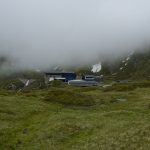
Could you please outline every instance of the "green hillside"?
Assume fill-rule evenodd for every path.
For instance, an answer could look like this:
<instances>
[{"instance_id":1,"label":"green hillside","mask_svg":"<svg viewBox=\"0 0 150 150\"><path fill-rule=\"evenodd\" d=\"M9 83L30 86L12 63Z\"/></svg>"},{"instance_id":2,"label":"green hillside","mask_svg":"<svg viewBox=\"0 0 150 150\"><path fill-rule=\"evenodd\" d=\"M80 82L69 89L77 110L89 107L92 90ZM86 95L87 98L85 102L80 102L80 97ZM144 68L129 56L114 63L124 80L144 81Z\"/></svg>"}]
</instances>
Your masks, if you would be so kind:
<instances>
[{"instance_id":1,"label":"green hillside","mask_svg":"<svg viewBox=\"0 0 150 150\"><path fill-rule=\"evenodd\" d=\"M150 150L150 99L149 95L150 91L150 84L146 87L143 83L140 89L138 85L134 88L129 85L120 85L111 87L104 90L99 87L91 88L79 88L67 87L52 88L40 90L28 90L18 93L19 92L0 90L0 149L3 150L80 150L100 150L98 149L107 150L131 150L135 149L146 150Z\"/></svg>"}]
</instances>

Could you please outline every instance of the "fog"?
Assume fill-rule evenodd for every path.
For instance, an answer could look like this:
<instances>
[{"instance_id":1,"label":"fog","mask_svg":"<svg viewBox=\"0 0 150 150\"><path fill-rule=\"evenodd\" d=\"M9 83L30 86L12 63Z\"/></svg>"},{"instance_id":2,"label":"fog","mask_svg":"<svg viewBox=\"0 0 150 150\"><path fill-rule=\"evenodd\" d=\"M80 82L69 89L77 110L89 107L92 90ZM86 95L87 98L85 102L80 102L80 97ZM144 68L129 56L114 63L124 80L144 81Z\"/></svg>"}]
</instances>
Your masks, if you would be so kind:
<instances>
[{"instance_id":1,"label":"fog","mask_svg":"<svg viewBox=\"0 0 150 150\"><path fill-rule=\"evenodd\" d=\"M122 54L125 52L140 48L150 43L150 0L0 0L0 55L8 55L14 59L17 66L33 68L31 67L40 68L60 64L76 64L100 59L104 56L109 56L109 57Z\"/></svg>"}]
</instances>

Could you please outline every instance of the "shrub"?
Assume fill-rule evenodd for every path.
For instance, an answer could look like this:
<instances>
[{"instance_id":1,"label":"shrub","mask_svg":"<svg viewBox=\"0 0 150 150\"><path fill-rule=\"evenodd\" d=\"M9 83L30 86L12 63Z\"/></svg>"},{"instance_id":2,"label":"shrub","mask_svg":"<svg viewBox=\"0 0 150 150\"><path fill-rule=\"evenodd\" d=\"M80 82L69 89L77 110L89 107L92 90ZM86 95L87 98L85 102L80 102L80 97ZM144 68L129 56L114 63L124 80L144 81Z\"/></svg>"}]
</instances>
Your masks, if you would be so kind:
<instances>
[{"instance_id":1,"label":"shrub","mask_svg":"<svg viewBox=\"0 0 150 150\"><path fill-rule=\"evenodd\" d=\"M122 83L120 84L115 84L111 86L107 87L103 89L104 92L111 91L130 91L135 89L135 87L134 86L130 84L128 84L124 83L126 84Z\"/></svg>"},{"instance_id":2,"label":"shrub","mask_svg":"<svg viewBox=\"0 0 150 150\"><path fill-rule=\"evenodd\" d=\"M150 82L148 81L145 81L141 82L132 83L133 85L133 86L137 88L137 87L142 88L146 88L150 87Z\"/></svg>"},{"instance_id":3,"label":"shrub","mask_svg":"<svg viewBox=\"0 0 150 150\"><path fill-rule=\"evenodd\" d=\"M49 82L49 86L56 87L61 87L65 86L65 83L62 81L58 80L54 80L54 81Z\"/></svg>"},{"instance_id":4,"label":"shrub","mask_svg":"<svg viewBox=\"0 0 150 150\"><path fill-rule=\"evenodd\" d=\"M9 90L13 89L12 86L10 85L14 85L15 88L14 89L19 89L23 87L24 85L22 82L16 79L2 79L4 80L0 79L0 88L7 89L11 89Z\"/></svg>"},{"instance_id":5,"label":"shrub","mask_svg":"<svg viewBox=\"0 0 150 150\"><path fill-rule=\"evenodd\" d=\"M55 102L67 105L71 105L86 106L91 106L95 104L94 98L93 97L80 92L75 91L67 89L68 90L64 89L53 89L49 91L47 95L46 95L44 99L49 102Z\"/></svg>"},{"instance_id":6,"label":"shrub","mask_svg":"<svg viewBox=\"0 0 150 150\"><path fill-rule=\"evenodd\" d=\"M7 96L15 94L14 91L2 89L0 89L0 95L5 96Z\"/></svg>"},{"instance_id":7,"label":"shrub","mask_svg":"<svg viewBox=\"0 0 150 150\"><path fill-rule=\"evenodd\" d=\"M94 91L98 89L98 87L71 87L74 88L75 91L82 92L87 92Z\"/></svg>"},{"instance_id":8,"label":"shrub","mask_svg":"<svg viewBox=\"0 0 150 150\"><path fill-rule=\"evenodd\" d=\"M124 83L116 83L109 87L103 89L103 91L107 92L108 91L131 91L137 88L149 88L150 86L150 82L146 81L140 81L142 82L138 82Z\"/></svg>"}]
</instances>

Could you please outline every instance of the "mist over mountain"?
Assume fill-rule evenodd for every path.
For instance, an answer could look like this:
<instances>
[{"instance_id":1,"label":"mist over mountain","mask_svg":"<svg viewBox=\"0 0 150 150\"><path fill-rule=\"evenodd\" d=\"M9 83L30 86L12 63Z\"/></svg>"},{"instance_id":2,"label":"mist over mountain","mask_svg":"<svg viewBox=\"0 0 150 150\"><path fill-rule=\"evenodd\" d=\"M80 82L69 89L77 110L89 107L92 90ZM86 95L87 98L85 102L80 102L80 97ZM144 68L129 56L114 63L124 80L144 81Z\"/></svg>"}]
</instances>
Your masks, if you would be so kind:
<instances>
[{"instance_id":1,"label":"mist over mountain","mask_svg":"<svg viewBox=\"0 0 150 150\"><path fill-rule=\"evenodd\" d=\"M104 60L117 58L136 49L140 49L143 50L145 46L149 45L150 41L150 32L149 28L150 24L150 0L112 0L92 0L94 1L86 0L78 0L74 1L66 0L58 0L54 1L50 0L28 0L24 1L16 0L11 1L5 0L1 0L0 3L0 57L7 56L10 58L13 65L6 64L5 66L13 70L25 68L43 69L58 65L68 66L69 65L77 66L85 64L96 63Z\"/></svg>"},{"instance_id":2,"label":"mist over mountain","mask_svg":"<svg viewBox=\"0 0 150 150\"><path fill-rule=\"evenodd\" d=\"M124 79L148 79L149 81L150 77L150 48L148 48L143 50L139 50L133 51L117 59L111 60L106 60L103 62L102 63L102 68L100 72L98 73L99 75L102 74L105 76L108 76L115 80Z\"/></svg>"}]
</instances>

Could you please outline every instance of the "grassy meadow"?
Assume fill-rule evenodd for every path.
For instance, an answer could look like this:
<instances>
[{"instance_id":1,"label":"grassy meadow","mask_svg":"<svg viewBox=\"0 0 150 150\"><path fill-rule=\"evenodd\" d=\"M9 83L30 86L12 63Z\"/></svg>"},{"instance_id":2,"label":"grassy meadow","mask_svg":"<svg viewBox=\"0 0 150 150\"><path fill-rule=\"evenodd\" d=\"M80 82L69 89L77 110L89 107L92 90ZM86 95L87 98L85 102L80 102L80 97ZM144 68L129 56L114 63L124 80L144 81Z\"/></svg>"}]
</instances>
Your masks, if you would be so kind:
<instances>
[{"instance_id":1,"label":"grassy meadow","mask_svg":"<svg viewBox=\"0 0 150 150\"><path fill-rule=\"evenodd\" d=\"M12 91L1 89L0 92L0 150L150 150L150 88L149 84L135 84L130 85L128 84L116 85L104 89L100 87L83 88L67 86L59 87L51 87L47 89L37 90L25 90L21 92Z\"/></svg>"}]
</instances>

